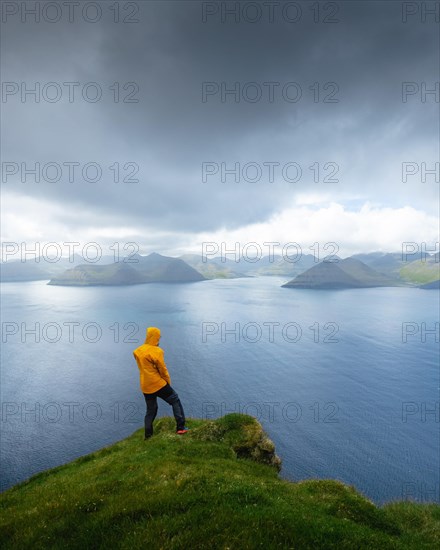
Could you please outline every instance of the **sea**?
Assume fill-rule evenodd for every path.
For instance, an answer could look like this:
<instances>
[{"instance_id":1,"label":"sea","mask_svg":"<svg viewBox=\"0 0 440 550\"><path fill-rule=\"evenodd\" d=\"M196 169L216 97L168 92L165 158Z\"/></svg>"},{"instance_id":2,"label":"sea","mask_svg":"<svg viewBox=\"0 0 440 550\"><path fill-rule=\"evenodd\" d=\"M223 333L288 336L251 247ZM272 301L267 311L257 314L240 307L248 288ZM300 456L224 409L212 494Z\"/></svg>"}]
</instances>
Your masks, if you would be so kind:
<instances>
[{"instance_id":1,"label":"sea","mask_svg":"<svg viewBox=\"0 0 440 550\"><path fill-rule=\"evenodd\" d=\"M132 351L144 342L146 327L157 326L162 332L161 344L173 387L178 392L191 428L191 417L213 419L235 411L256 417L274 443L282 462L281 477L288 480L335 479L351 485L376 504L399 500L440 503L439 291L413 288L381 288L338 290L316 290L281 288L287 279L280 277L260 277L178 284L148 284L107 287L74 287L48 286L46 281L1 283L2 350L1 355L1 491L39 472L67 462L125 438L144 425L145 404ZM159 399L159 416L172 415L171 407Z\"/></svg>"}]
</instances>

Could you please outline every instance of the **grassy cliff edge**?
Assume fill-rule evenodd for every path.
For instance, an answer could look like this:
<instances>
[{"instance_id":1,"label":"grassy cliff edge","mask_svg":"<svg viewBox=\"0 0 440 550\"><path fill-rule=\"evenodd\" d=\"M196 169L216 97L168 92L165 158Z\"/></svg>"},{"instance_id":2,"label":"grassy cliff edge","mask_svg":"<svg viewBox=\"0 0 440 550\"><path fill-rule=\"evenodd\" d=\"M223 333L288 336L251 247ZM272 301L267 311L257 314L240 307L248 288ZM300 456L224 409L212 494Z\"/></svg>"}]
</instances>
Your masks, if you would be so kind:
<instances>
[{"instance_id":1,"label":"grassy cliff edge","mask_svg":"<svg viewBox=\"0 0 440 550\"><path fill-rule=\"evenodd\" d=\"M378 508L353 488L335 480L310 480L292 483L279 478L280 460L275 453L275 447L255 418L246 415L230 414L216 420L189 419L190 432L182 437L174 434L174 420L167 416L156 421L154 438L143 442L143 430L138 430L126 439L64 465L38 474L0 494L0 544L2 548L69 548L88 549L101 548L208 549L221 548L367 549L434 548L440 544L440 505L408 502L394 502Z\"/></svg>"}]
</instances>

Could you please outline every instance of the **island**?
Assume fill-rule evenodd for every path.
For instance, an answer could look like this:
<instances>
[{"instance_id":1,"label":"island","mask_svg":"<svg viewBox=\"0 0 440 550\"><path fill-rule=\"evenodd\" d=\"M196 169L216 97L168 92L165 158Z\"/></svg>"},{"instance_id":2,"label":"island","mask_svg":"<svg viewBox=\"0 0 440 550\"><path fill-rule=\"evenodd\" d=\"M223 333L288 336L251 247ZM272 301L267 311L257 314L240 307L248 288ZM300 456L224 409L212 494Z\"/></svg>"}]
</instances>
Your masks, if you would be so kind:
<instances>
[{"instance_id":1,"label":"island","mask_svg":"<svg viewBox=\"0 0 440 550\"><path fill-rule=\"evenodd\" d=\"M48 284L62 286L86 286L109 285L128 285L157 282L176 283L204 281L205 277L181 259L164 256L153 253L147 256L133 255L128 262L118 262L106 265L83 264L67 270L51 279Z\"/></svg>"},{"instance_id":2,"label":"island","mask_svg":"<svg viewBox=\"0 0 440 550\"><path fill-rule=\"evenodd\" d=\"M323 289L340 289L402 286L403 283L386 275L382 274L368 266L361 261L352 257L343 260L336 258L331 261L323 261L307 270L282 286L288 288Z\"/></svg>"},{"instance_id":3,"label":"island","mask_svg":"<svg viewBox=\"0 0 440 550\"><path fill-rule=\"evenodd\" d=\"M195 254L184 254L177 258L167 256L154 252L145 256L134 254L116 261L113 256L103 256L92 262L78 255L59 258L55 262L43 257L24 260L11 260L0 264L0 282L24 282L38 280L49 280L48 284L56 286L73 286L128 285L158 282L195 282L216 279L231 279L267 276L285 277L288 281L282 286L289 288L330 289L386 287L403 286L428 290L438 290L440 283L440 254L421 253L404 255L400 252L376 252L355 254L345 259L335 256L319 259L310 254L299 255L295 258L276 255L262 257L254 260L243 258L236 262L227 256L210 258Z\"/></svg>"}]
</instances>

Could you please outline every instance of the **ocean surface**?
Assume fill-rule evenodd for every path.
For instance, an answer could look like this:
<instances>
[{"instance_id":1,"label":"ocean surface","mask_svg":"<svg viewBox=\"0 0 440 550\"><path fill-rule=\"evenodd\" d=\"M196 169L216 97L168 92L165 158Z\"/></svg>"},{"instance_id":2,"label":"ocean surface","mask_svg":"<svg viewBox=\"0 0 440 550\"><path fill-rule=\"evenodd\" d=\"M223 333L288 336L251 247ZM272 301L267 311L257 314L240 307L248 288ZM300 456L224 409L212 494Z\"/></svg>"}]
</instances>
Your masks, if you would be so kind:
<instances>
[{"instance_id":1,"label":"ocean surface","mask_svg":"<svg viewBox=\"0 0 440 550\"><path fill-rule=\"evenodd\" d=\"M286 278L263 277L184 284L147 284L124 287L95 287L83 288L48 286L45 281L2 284L1 425L1 487L2 491L38 472L66 462L124 438L143 426L145 403L139 387L138 368L131 352L144 341L146 326L158 326L162 332L161 344L174 387L179 394L187 416L214 418L230 412L244 412L258 418L276 446L283 463L281 474L285 479L332 478L351 484L377 504L395 500L440 501L439 344L434 329L439 320L439 291L407 288L388 288L323 291L280 288ZM172 414L170 406L160 401L159 416Z\"/></svg>"}]
</instances>

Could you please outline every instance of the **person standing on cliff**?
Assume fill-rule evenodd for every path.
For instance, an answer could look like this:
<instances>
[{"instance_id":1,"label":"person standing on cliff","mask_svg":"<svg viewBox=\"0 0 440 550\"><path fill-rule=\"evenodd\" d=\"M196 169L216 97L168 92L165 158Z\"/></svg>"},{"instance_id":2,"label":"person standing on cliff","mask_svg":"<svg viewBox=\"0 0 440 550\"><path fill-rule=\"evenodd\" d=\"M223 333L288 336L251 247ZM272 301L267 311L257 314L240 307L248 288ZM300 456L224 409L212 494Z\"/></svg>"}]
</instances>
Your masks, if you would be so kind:
<instances>
[{"instance_id":1,"label":"person standing on cliff","mask_svg":"<svg viewBox=\"0 0 440 550\"><path fill-rule=\"evenodd\" d=\"M173 412L176 422L176 433L180 435L184 434L189 430L185 425L185 416L183 408L179 398L177 394L171 386L171 380L164 359L164 351L158 346L161 335L160 329L153 327L148 327L146 333L146 338L145 343L133 351L140 373L140 386L146 402L146 413L144 421L145 427L145 434L144 441L153 435L153 422L158 412L157 396L172 406Z\"/></svg>"}]
</instances>

